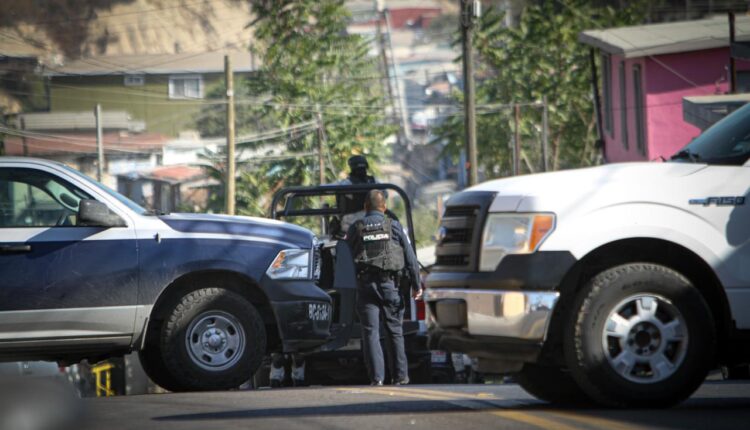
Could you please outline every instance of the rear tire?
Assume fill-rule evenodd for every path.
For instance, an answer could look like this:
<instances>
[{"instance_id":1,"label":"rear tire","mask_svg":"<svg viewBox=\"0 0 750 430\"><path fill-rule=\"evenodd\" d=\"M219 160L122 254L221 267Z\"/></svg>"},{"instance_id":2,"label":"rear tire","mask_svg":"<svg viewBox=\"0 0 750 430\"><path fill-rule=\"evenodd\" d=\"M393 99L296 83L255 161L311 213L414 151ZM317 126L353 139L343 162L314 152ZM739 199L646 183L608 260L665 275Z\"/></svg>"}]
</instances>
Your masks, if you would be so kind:
<instances>
[{"instance_id":1,"label":"rear tire","mask_svg":"<svg viewBox=\"0 0 750 430\"><path fill-rule=\"evenodd\" d=\"M238 387L252 377L262 363L266 347L266 333L262 318L254 306L242 296L230 290L219 288L206 288L190 292L183 296L166 316L161 332L160 341L161 359L176 384L173 391L197 391L224 390Z\"/></svg>"},{"instance_id":2,"label":"rear tire","mask_svg":"<svg viewBox=\"0 0 750 430\"><path fill-rule=\"evenodd\" d=\"M580 387L595 401L604 405L619 407L666 407L674 405L689 397L705 380L714 358L715 350L714 319L708 306L699 291L683 276L671 269L660 265L644 263L634 263L611 268L596 276L579 292L565 340L565 354L571 374Z\"/></svg>"},{"instance_id":3,"label":"rear tire","mask_svg":"<svg viewBox=\"0 0 750 430\"><path fill-rule=\"evenodd\" d=\"M516 375L516 380L521 387L530 394L540 399L554 404L565 405L578 405L592 402L586 394L577 384L569 373L558 367L545 366L527 363L524 366L521 372Z\"/></svg>"}]
</instances>

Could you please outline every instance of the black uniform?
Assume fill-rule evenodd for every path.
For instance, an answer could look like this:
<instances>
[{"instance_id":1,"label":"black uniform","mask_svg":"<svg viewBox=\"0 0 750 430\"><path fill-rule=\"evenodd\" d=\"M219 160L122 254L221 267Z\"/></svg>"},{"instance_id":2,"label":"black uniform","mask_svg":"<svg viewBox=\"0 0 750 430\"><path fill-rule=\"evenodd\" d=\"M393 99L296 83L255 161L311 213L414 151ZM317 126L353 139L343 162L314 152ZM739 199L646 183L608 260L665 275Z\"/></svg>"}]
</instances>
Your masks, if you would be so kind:
<instances>
[{"instance_id":1,"label":"black uniform","mask_svg":"<svg viewBox=\"0 0 750 430\"><path fill-rule=\"evenodd\" d=\"M395 282L399 272L404 270L408 273L412 290L416 292L420 289L418 263L415 255L400 224L378 211L369 211L363 219L352 224L347 234L347 241L351 248L357 268L358 289L357 310L362 328L362 345L369 376L372 382L383 382L385 375L383 351L380 345L380 319L382 315L386 332L386 346L393 356L392 378L397 382L408 381L408 365L405 352L403 336L403 318L405 307L404 299Z\"/></svg>"}]
</instances>

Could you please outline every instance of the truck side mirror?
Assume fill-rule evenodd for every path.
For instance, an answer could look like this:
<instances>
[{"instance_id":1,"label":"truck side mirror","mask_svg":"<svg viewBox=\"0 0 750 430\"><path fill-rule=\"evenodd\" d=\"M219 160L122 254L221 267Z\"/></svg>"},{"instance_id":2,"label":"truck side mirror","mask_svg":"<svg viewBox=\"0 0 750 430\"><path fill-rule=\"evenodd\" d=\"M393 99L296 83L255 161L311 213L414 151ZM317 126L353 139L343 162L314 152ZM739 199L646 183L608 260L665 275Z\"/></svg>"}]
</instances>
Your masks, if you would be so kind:
<instances>
[{"instance_id":1,"label":"truck side mirror","mask_svg":"<svg viewBox=\"0 0 750 430\"><path fill-rule=\"evenodd\" d=\"M127 225L123 219L112 211L104 204L98 201L89 199L84 199L79 201L78 218L78 225L85 226L104 227L108 228L113 227L126 227Z\"/></svg>"}]
</instances>

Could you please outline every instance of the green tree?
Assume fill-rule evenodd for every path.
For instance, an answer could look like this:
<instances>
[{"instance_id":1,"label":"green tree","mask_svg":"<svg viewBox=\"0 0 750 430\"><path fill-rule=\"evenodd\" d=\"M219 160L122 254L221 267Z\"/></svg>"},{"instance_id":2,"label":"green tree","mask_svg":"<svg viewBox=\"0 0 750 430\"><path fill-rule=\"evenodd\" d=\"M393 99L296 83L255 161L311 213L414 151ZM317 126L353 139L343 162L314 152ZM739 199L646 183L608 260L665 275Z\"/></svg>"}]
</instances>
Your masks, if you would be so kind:
<instances>
[{"instance_id":1,"label":"green tree","mask_svg":"<svg viewBox=\"0 0 750 430\"><path fill-rule=\"evenodd\" d=\"M333 180L346 168L346 160L353 154L366 154L373 164L388 155L383 140L395 130L386 123L383 113L383 96L380 81L371 78L378 75L377 58L370 55L370 42L362 36L347 33L346 28L350 15L342 0L255 0L250 3L256 19L252 22L255 38L253 49L262 66L256 76L242 84L244 93L238 100L237 122L239 130L260 132L290 128L301 124L318 123L319 117L327 140L324 150L327 182ZM318 182L317 160L318 130L314 125L292 133L282 133L273 139L238 145L241 149L252 149L275 142L284 144L287 152L298 156L251 163L244 167L238 181L238 213L255 215L267 214L271 194L283 186L314 184ZM203 133L221 134L220 116L210 116L199 126Z\"/></svg>"},{"instance_id":2,"label":"green tree","mask_svg":"<svg viewBox=\"0 0 750 430\"><path fill-rule=\"evenodd\" d=\"M637 23L642 19L640 13L642 2L632 2L627 8L596 7L588 0L557 0L541 2L526 7L516 28L504 27L503 13L489 8L482 17L475 32L474 46L478 54L478 75L483 77L477 85L477 105L490 106L500 102L503 106L481 109L477 119L477 140L480 162L487 177L505 176L511 173L510 146L514 131L512 103L540 102L546 95L549 105L549 118L550 166L555 169L592 165L597 162L598 151L594 146L596 138L596 122L591 90L589 48L577 41L578 34L586 29L613 27ZM541 122L541 107L523 104L519 130L523 147L522 159L539 158L538 145ZM437 131L438 140L447 142L446 152L456 155L464 147L463 116L449 118Z\"/></svg>"}]
</instances>

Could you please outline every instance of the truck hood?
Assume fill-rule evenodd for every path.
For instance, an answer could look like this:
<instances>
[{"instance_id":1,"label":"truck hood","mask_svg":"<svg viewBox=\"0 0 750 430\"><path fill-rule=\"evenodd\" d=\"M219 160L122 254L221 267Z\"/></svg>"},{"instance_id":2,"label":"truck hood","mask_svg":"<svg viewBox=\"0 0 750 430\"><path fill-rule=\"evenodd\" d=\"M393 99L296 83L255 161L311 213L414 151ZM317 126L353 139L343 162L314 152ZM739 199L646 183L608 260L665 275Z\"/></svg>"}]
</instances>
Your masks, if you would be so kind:
<instances>
[{"instance_id":1,"label":"truck hood","mask_svg":"<svg viewBox=\"0 0 750 430\"><path fill-rule=\"evenodd\" d=\"M470 188L466 191L488 191L497 192L499 196L537 197L558 196L572 197L612 186L639 187L651 187L693 174L707 167L705 164L683 163L669 162L665 163L649 162L612 164L594 167L520 176L486 182Z\"/></svg>"},{"instance_id":2,"label":"truck hood","mask_svg":"<svg viewBox=\"0 0 750 430\"><path fill-rule=\"evenodd\" d=\"M182 233L204 233L222 235L227 235L231 240L231 236L247 236L260 237L293 245L302 248L310 248L314 234L310 230L288 223L269 219L252 217L206 214L183 214L179 213L160 216L158 217L171 228Z\"/></svg>"}]
</instances>

